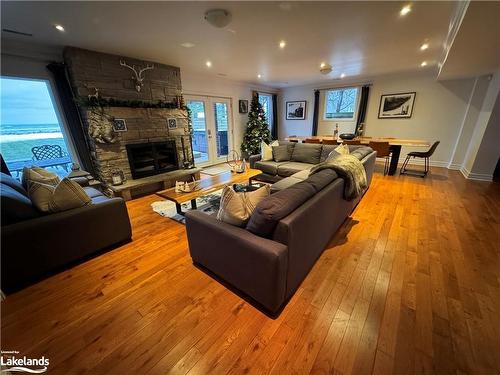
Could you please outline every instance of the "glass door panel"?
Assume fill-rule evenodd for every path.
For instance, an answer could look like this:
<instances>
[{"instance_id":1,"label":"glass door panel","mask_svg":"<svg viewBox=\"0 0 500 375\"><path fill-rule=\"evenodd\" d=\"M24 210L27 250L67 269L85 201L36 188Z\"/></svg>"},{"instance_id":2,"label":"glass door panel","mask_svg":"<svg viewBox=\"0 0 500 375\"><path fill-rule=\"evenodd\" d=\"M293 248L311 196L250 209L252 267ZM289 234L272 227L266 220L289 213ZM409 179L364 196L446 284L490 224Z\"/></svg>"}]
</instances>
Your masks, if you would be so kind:
<instances>
[{"instance_id":1,"label":"glass door panel","mask_svg":"<svg viewBox=\"0 0 500 375\"><path fill-rule=\"evenodd\" d=\"M205 102L202 100L187 100L187 105L191 111L191 117L193 129L192 141L195 164L205 163L209 161L209 153L208 132L206 119Z\"/></svg>"},{"instance_id":2,"label":"glass door panel","mask_svg":"<svg viewBox=\"0 0 500 375\"><path fill-rule=\"evenodd\" d=\"M216 158L226 157L228 154L228 146L229 148L228 139L229 122L228 113L228 107L227 102L215 101L213 106L214 110L215 131L216 149Z\"/></svg>"}]
</instances>

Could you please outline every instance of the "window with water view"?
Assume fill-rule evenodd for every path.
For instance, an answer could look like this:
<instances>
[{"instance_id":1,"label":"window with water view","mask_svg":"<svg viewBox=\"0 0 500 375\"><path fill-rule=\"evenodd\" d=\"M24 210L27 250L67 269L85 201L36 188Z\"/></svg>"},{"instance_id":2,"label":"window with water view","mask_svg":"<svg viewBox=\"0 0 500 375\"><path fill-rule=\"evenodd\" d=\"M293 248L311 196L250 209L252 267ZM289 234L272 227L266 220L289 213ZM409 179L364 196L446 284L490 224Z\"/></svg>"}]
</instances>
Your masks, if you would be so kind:
<instances>
[{"instance_id":1,"label":"window with water view","mask_svg":"<svg viewBox=\"0 0 500 375\"><path fill-rule=\"evenodd\" d=\"M1 77L1 84L0 151L13 176L18 176L25 165L39 165L60 174L65 174L69 167L71 160L52 98L49 82L43 80L25 79L6 77Z\"/></svg>"}]
</instances>

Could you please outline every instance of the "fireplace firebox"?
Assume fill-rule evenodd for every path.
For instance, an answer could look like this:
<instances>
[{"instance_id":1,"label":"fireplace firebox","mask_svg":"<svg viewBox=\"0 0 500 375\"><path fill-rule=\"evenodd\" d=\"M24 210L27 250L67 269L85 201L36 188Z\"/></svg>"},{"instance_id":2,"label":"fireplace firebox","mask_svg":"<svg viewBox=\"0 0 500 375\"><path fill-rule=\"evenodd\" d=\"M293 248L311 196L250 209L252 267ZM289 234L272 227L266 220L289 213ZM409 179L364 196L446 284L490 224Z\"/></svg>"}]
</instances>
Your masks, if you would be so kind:
<instances>
[{"instance_id":1,"label":"fireplace firebox","mask_svg":"<svg viewBox=\"0 0 500 375\"><path fill-rule=\"evenodd\" d=\"M154 142L135 144L130 144L126 145L127 154L130 166L132 177L135 179L171 171L178 169L178 163L175 139L161 142Z\"/></svg>"}]
</instances>

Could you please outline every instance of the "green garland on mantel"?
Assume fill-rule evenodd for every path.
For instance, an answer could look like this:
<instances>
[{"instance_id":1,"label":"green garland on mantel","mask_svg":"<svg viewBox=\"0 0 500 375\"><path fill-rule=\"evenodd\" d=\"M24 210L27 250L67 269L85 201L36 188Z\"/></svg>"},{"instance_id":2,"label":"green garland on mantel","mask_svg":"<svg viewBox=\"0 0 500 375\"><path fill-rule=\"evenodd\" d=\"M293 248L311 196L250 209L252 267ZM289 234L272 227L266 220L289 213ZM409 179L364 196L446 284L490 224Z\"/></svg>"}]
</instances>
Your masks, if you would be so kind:
<instances>
[{"instance_id":1,"label":"green garland on mantel","mask_svg":"<svg viewBox=\"0 0 500 375\"><path fill-rule=\"evenodd\" d=\"M93 108L98 107L118 107L141 108L156 108L173 109L177 109L189 110L189 108L185 105L180 108L178 108L177 103L173 102L169 102L160 100L155 102L139 100L121 100L110 98L80 97L75 100L80 106Z\"/></svg>"}]
</instances>

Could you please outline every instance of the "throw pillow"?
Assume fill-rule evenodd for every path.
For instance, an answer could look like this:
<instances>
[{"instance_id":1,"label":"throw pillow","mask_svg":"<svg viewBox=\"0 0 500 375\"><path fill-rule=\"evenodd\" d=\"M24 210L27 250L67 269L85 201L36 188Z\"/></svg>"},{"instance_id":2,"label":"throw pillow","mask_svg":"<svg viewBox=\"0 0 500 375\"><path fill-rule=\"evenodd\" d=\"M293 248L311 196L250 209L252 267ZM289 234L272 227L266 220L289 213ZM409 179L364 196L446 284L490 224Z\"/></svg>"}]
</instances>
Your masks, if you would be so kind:
<instances>
[{"instance_id":1,"label":"throw pillow","mask_svg":"<svg viewBox=\"0 0 500 375\"><path fill-rule=\"evenodd\" d=\"M28 190L28 185L29 181L33 181L54 186L58 184L61 180L57 174L48 171L43 168L37 167L24 167L22 175L22 184L25 189Z\"/></svg>"},{"instance_id":2,"label":"throw pillow","mask_svg":"<svg viewBox=\"0 0 500 375\"><path fill-rule=\"evenodd\" d=\"M346 155L350 153L349 150L349 148L347 144L341 144L334 150L340 154L342 154Z\"/></svg>"},{"instance_id":3,"label":"throw pillow","mask_svg":"<svg viewBox=\"0 0 500 375\"><path fill-rule=\"evenodd\" d=\"M263 141L261 143L261 160L264 161L268 161L273 160L273 156L272 147L275 146L279 146L279 142L278 141L274 141L269 144L269 145Z\"/></svg>"},{"instance_id":4,"label":"throw pillow","mask_svg":"<svg viewBox=\"0 0 500 375\"><path fill-rule=\"evenodd\" d=\"M273 159L275 162L288 161L290 160L291 156L291 148L287 145L281 145L277 146L272 146Z\"/></svg>"},{"instance_id":5,"label":"throw pillow","mask_svg":"<svg viewBox=\"0 0 500 375\"><path fill-rule=\"evenodd\" d=\"M91 203L91 199L82 187L75 182L65 177L60 183L55 186L34 181L29 181L28 192L32 202L41 212L51 213L64 211L75 208L81 207Z\"/></svg>"},{"instance_id":6,"label":"throw pillow","mask_svg":"<svg viewBox=\"0 0 500 375\"><path fill-rule=\"evenodd\" d=\"M240 227L245 225L254 211L256 205L265 198L270 195L270 185L265 185L257 190L248 192L242 192L238 193L234 191L233 187L227 185L222 191L219 210L217 214L217 220Z\"/></svg>"}]
</instances>

